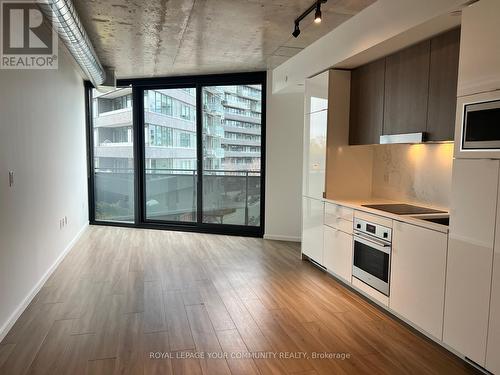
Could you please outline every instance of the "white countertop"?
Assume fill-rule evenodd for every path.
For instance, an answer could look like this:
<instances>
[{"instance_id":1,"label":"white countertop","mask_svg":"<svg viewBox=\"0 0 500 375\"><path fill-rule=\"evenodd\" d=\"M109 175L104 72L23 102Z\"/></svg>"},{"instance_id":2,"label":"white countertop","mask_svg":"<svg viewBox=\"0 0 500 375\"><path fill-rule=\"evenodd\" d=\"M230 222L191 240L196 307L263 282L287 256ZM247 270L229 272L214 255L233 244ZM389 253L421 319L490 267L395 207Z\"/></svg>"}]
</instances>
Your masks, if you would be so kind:
<instances>
[{"instance_id":1,"label":"white countertop","mask_svg":"<svg viewBox=\"0 0 500 375\"><path fill-rule=\"evenodd\" d=\"M444 225L419 219L411 216L417 216L419 215L400 215L387 212L371 208L365 207L362 205L385 204L407 204L434 209L438 209L444 211L443 209L414 203L413 202L393 201L386 199L370 198L372 199L352 200L338 200L324 199L325 202L335 204L346 207L387 218L394 220L411 224L425 228L448 234L449 230L449 227ZM419 216L429 217L433 216L440 217L450 214L447 211L446 213L436 214L429 214L421 215Z\"/></svg>"}]
</instances>

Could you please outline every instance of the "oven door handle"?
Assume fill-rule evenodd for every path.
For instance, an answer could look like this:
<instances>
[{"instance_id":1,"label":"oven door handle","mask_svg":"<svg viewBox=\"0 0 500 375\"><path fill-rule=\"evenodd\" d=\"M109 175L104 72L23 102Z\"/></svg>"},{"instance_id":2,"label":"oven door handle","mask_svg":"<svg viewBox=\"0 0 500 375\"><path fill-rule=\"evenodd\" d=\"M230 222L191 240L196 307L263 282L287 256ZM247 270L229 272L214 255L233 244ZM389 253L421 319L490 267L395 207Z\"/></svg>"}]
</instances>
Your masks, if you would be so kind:
<instances>
[{"instance_id":1,"label":"oven door handle","mask_svg":"<svg viewBox=\"0 0 500 375\"><path fill-rule=\"evenodd\" d=\"M390 254L391 250L391 244L380 241L375 240L365 235L356 232L353 237L355 241L362 243L366 245L374 248L385 253Z\"/></svg>"}]
</instances>

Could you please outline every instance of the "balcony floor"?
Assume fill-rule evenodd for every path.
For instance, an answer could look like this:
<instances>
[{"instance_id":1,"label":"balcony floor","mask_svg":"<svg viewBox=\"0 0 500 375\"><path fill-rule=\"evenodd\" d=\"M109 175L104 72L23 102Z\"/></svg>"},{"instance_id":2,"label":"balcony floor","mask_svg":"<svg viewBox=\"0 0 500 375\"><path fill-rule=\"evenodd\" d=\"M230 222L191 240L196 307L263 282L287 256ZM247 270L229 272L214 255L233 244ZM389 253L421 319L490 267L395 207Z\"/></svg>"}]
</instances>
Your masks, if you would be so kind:
<instances>
[{"instance_id":1,"label":"balcony floor","mask_svg":"<svg viewBox=\"0 0 500 375\"><path fill-rule=\"evenodd\" d=\"M474 372L470 367L446 351L390 317L307 262L301 261L298 244L257 239L187 233L93 226L89 228L47 282L0 345L0 373L12 375L30 373L71 374L235 374L463 374ZM279 358L301 353L347 353L351 358L341 359ZM179 358L202 352L228 353L229 359ZM260 353L260 358L233 359L231 353ZM167 358L151 359L149 353L170 353Z\"/></svg>"}]
</instances>

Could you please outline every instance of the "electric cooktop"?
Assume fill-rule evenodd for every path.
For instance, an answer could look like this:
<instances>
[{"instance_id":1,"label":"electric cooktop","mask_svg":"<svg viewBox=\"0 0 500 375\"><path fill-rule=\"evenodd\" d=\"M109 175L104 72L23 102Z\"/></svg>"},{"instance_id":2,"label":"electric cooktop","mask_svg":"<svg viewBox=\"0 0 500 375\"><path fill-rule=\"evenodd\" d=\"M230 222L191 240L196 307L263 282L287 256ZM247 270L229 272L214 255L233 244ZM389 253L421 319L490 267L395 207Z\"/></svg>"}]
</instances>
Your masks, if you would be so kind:
<instances>
[{"instance_id":1,"label":"electric cooktop","mask_svg":"<svg viewBox=\"0 0 500 375\"><path fill-rule=\"evenodd\" d=\"M361 205L364 207L380 210L386 212L399 215L408 215L429 214L434 214L447 213L444 211L437 210L424 207L415 206L407 204L375 204L373 205Z\"/></svg>"}]
</instances>

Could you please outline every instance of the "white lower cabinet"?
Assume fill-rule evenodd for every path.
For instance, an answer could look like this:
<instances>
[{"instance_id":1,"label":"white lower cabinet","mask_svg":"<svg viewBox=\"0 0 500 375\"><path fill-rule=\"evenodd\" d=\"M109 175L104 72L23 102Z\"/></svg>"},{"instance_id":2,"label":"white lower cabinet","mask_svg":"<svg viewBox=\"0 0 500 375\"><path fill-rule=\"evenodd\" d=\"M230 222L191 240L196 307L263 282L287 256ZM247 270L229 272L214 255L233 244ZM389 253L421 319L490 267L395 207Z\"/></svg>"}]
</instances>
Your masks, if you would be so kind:
<instances>
[{"instance_id":1,"label":"white lower cabinet","mask_svg":"<svg viewBox=\"0 0 500 375\"><path fill-rule=\"evenodd\" d=\"M325 225L324 230L324 266L329 270L349 283L351 282L352 272L353 240L351 235L337 229Z\"/></svg>"},{"instance_id":2,"label":"white lower cabinet","mask_svg":"<svg viewBox=\"0 0 500 375\"><path fill-rule=\"evenodd\" d=\"M313 198L303 197L303 210L302 243L302 253L321 265L324 265L323 254L323 232L324 202Z\"/></svg>"},{"instance_id":3,"label":"white lower cabinet","mask_svg":"<svg viewBox=\"0 0 500 375\"><path fill-rule=\"evenodd\" d=\"M443 331L443 319L445 288L447 245L447 234L400 222L394 222L391 273L390 308L436 338L441 340Z\"/></svg>"},{"instance_id":4,"label":"white lower cabinet","mask_svg":"<svg viewBox=\"0 0 500 375\"><path fill-rule=\"evenodd\" d=\"M494 259L493 280L491 292L491 296L489 320L489 327L487 348L486 365L487 370L488 370L494 374L500 374L500 251L496 251L500 248L500 244L495 250ZM497 227L500 226L497 219ZM497 234L499 233L497 228Z\"/></svg>"},{"instance_id":5,"label":"white lower cabinet","mask_svg":"<svg viewBox=\"0 0 500 375\"><path fill-rule=\"evenodd\" d=\"M491 372L495 374L500 374L500 211L497 210L495 237L493 260L492 282L491 289L488 334L486 358L486 363L485 367ZM499 190L498 201L500 203L500 192Z\"/></svg>"}]
</instances>

